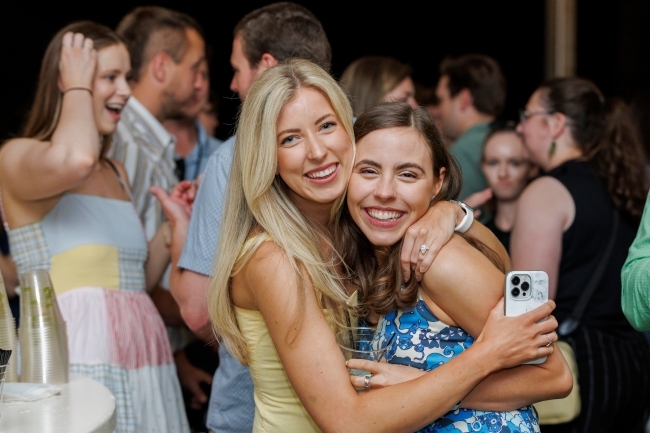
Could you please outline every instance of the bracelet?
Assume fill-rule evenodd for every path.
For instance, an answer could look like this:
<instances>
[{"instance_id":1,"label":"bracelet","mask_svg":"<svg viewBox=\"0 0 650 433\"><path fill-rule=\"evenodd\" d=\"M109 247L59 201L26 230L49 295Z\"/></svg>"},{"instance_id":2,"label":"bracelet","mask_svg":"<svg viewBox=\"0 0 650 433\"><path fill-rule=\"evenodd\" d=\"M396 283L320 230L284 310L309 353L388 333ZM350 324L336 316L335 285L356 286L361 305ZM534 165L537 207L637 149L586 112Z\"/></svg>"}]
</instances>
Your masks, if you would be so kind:
<instances>
[{"instance_id":1,"label":"bracelet","mask_svg":"<svg viewBox=\"0 0 650 433\"><path fill-rule=\"evenodd\" d=\"M63 95L64 94L70 91L77 90L82 90L87 91L89 92L91 96L93 96L93 92L90 88L84 87L71 87L63 91Z\"/></svg>"},{"instance_id":2,"label":"bracelet","mask_svg":"<svg viewBox=\"0 0 650 433\"><path fill-rule=\"evenodd\" d=\"M455 231L461 233L465 233L471 226L473 222L474 218L474 210L470 206L463 202L455 200L449 200L449 201L458 205L464 210L466 214L460 223L455 227Z\"/></svg>"}]
</instances>

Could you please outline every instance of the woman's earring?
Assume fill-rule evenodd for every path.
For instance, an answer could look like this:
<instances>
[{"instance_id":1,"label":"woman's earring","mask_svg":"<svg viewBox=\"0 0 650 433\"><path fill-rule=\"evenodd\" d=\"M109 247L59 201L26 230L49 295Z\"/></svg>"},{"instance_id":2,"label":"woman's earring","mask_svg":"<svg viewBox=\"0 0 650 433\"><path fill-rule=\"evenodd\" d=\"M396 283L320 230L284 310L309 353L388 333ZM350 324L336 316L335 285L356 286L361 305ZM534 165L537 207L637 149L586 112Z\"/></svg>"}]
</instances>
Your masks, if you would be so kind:
<instances>
[{"instance_id":1,"label":"woman's earring","mask_svg":"<svg viewBox=\"0 0 650 433\"><path fill-rule=\"evenodd\" d=\"M556 150L556 142L554 141L553 140L549 149L549 157L552 157L554 154Z\"/></svg>"}]
</instances>

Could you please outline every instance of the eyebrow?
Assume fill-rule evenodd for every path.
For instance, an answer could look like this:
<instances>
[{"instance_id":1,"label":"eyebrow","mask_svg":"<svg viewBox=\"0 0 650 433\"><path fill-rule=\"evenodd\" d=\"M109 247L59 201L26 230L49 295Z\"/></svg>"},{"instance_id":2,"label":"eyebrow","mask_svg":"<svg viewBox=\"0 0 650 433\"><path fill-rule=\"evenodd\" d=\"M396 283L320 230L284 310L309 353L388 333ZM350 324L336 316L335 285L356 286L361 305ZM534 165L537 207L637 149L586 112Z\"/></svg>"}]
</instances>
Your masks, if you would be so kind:
<instances>
[{"instance_id":1,"label":"eyebrow","mask_svg":"<svg viewBox=\"0 0 650 433\"><path fill-rule=\"evenodd\" d=\"M277 133L277 137L278 137L283 134L288 133L296 132L300 132L300 129L296 128L290 128L292 129L287 129L279 132ZM318 125L321 122L327 118L331 116L334 116L334 114L330 113L324 115L317 119L314 123L314 125Z\"/></svg>"},{"instance_id":2,"label":"eyebrow","mask_svg":"<svg viewBox=\"0 0 650 433\"><path fill-rule=\"evenodd\" d=\"M410 168L416 169L425 174L425 170L419 165L414 163L403 163L396 166L396 169L399 170ZM377 168L381 168L381 164L375 161L369 159L365 159L360 161L355 164L355 168L361 165L366 165L371 166Z\"/></svg>"},{"instance_id":3,"label":"eyebrow","mask_svg":"<svg viewBox=\"0 0 650 433\"><path fill-rule=\"evenodd\" d=\"M396 168L399 170L407 168L411 168L416 169L424 173L425 171L420 165L413 163L405 163L398 165Z\"/></svg>"},{"instance_id":4,"label":"eyebrow","mask_svg":"<svg viewBox=\"0 0 650 433\"><path fill-rule=\"evenodd\" d=\"M368 159L364 159L356 163L354 167L356 168L357 167L361 165L368 165L377 168L381 168L381 165L378 163L372 160Z\"/></svg>"}]
</instances>

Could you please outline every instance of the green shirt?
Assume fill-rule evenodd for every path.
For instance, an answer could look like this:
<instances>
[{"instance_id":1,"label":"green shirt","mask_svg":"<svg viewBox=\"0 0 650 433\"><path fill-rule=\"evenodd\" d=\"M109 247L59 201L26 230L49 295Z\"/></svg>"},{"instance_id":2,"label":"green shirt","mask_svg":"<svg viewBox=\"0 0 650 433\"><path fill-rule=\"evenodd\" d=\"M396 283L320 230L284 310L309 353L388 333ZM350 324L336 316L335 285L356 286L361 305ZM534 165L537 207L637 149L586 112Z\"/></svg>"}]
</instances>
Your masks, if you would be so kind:
<instances>
[{"instance_id":1,"label":"green shirt","mask_svg":"<svg viewBox=\"0 0 650 433\"><path fill-rule=\"evenodd\" d=\"M625 315L634 328L640 331L650 330L650 194L648 194L640 226L635 239L629 250L628 256L622 270L622 308Z\"/></svg>"},{"instance_id":2,"label":"green shirt","mask_svg":"<svg viewBox=\"0 0 650 433\"><path fill-rule=\"evenodd\" d=\"M452 154L456 159L459 164L462 175L462 189L458 199L465 200L469 195L483 190L488 187L487 182L481 168L481 162L484 142L489 130L489 122L480 123L470 128L461 135L452 146L450 150ZM486 210L481 207L482 214L479 220L482 222L488 221L489 217Z\"/></svg>"}]
</instances>

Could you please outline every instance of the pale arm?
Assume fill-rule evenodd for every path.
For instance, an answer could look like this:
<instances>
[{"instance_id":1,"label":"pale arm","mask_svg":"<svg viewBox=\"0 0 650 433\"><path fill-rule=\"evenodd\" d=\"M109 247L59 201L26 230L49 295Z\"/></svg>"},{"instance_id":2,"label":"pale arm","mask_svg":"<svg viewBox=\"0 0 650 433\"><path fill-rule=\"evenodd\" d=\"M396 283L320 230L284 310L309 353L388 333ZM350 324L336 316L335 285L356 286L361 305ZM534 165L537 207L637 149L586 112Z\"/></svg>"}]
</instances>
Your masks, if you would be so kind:
<instances>
[{"instance_id":1,"label":"pale arm","mask_svg":"<svg viewBox=\"0 0 650 433\"><path fill-rule=\"evenodd\" d=\"M92 97L90 92L83 90L73 90L63 93L60 118L49 142L44 142L29 138L22 138L9 141L4 145L0 154L0 170L3 187L16 201L27 202L54 197L76 187L86 180L93 171L99 159L100 147L99 134L95 123ZM61 91L76 87L92 89L93 79L96 63L96 55L92 41L79 34L68 33L64 36L59 69L59 78Z\"/></svg>"},{"instance_id":2,"label":"pale arm","mask_svg":"<svg viewBox=\"0 0 650 433\"><path fill-rule=\"evenodd\" d=\"M575 215L575 205L569 191L557 180L550 177L542 177L532 182L523 192L519 200L511 238L510 249L514 270L541 270L547 272L549 279L549 299L555 299L560 261L562 253L562 236L571 224Z\"/></svg>"},{"instance_id":3,"label":"pale arm","mask_svg":"<svg viewBox=\"0 0 650 433\"><path fill-rule=\"evenodd\" d=\"M171 263L170 282L170 291L179 307L181 315L184 321L191 330L200 335L204 335L209 329L209 317L207 313L206 303L207 289L209 280L208 276L180 268L178 264L187 235L191 208L189 201L175 200L158 187L152 187L151 191L161 203L164 212L169 220L171 229L170 244ZM183 195L184 184L180 182L172 192L172 196ZM193 192L188 196L193 204L194 194Z\"/></svg>"},{"instance_id":4,"label":"pale arm","mask_svg":"<svg viewBox=\"0 0 650 433\"><path fill-rule=\"evenodd\" d=\"M299 289L297 279L284 254L268 241L261 246L240 274L233 278L233 291L245 291L240 297L233 293L233 299L251 297L263 316L285 370L299 398L316 423L325 431L412 432L432 422L444 414L468 393L487 373L550 352L550 348L541 347L546 339L540 333L553 330L552 324L543 322L538 325L535 321L551 312L552 306L547 304L541 314L507 318L495 311L493 320L500 326L487 330L471 348L447 364L415 380L360 395L352 388L343 357L325 318L312 288ZM298 307L303 315L298 329L294 320ZM303 295L304 305L297 302ZM432 393L432 389L445 391Z\"/></svg>"},{"instance_id":5,"label":"pale arm","mask_svg":"<svg viewBox=\"0 0 650 433\"><path fill-rule=\"evenodd\" d=\"M464 240L455 237L443 250L423 279L422 290L445 313L459 326L475 337L479 335L484 326L491 308L499 302L504 293L504 276L481 252L467 244ZM565 396L570 391L572 384L571 374L559 351L554 351L543 364L521 366L495 373L476 387L464 401L462 406L477 409L498 411L515 409L538 401ZM557 340L557 335L551 334L553 341ZM484 243L490 243L490 239L483 238Z\"/></svg>"}]
</instances>

